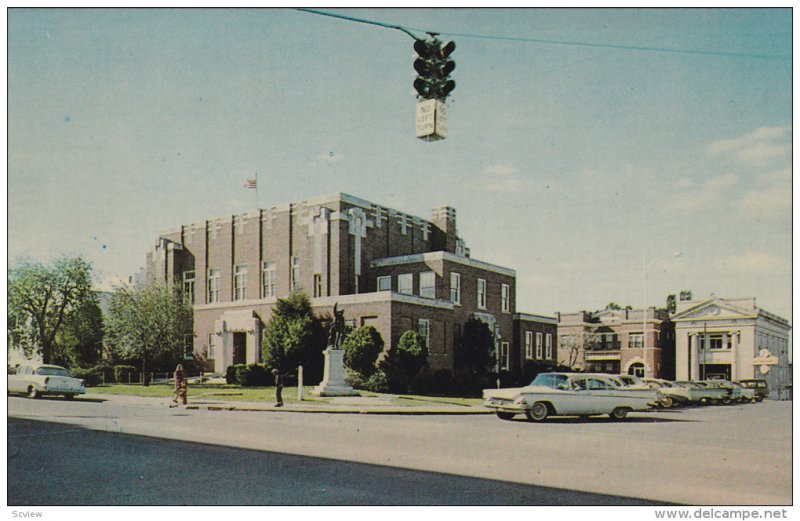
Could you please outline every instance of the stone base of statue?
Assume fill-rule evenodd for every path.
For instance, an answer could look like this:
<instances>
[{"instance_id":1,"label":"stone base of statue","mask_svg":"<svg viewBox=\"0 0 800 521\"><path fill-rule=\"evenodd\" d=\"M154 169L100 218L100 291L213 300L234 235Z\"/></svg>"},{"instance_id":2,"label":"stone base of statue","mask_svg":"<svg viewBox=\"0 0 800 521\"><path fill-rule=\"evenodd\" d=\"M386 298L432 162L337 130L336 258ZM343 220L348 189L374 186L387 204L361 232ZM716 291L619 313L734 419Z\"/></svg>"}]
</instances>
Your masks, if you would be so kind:
<instances>
[{"instance_id":1,"label":"stone base of statue","mask_svg":"<svg viewBox=\"0 0 800 521\"><path fill-rule=\"evenodd\" d=\"M345 372L343 358L344 350L333 349L330 347L324 351L325 357L324 373L323 380L315 389L312 393L321 396L358 396L359 392L355 390L345 382Z\"/></svg>"}]
</instances>

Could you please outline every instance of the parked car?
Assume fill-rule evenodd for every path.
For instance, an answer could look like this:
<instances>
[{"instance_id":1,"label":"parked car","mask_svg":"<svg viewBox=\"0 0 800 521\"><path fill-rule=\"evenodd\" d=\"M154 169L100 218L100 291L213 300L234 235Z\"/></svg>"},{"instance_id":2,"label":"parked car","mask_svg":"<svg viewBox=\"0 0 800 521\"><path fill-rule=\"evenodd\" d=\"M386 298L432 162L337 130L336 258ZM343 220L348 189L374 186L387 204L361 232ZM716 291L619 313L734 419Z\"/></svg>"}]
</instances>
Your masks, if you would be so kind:
<instances>
[{"instance_id":1,"label":"parked car","mask_svg":"<svg viewBox=\"0 0 800 521\"><path fill-rule=\"evenodd\" d=\"M635 389L623 390L609 378L603 375L572 373L540 373L527 387L499 389L487 389L483 390L484 406L494 410L499 418L509 420L518 414L525 414L529 420L539 422L550 416L572 415L585 416L607 414L614 420L623 420L629 412L651 409L649 404L656 401L656 391L648 389Z\"/></svg>"},{"instance_id":2,"label":"parked car","mask_svg":"<svg viewBox=\"0 0 800 521\"><path fill-rule=\"evenodd\" d=\"M22 393L34 399L44 395L62 395L67 399L72 399L76 395L85 393L84 380L73 378L68 370L61 366L45 364L27 364L19 366L15 374L8 375L8 393Z\"/></svg>"},{"instance_id":3,"label":"parked car","mask_svg":"<svg viewBox=\"0 0 800 521\"><path fill-rule=\"evenodd\" d=\"M752 402L756 401L756 394L755 389L746 388L738 382L728 382L733 386L734 390L734 394L739 396L739 401L742 403L748 402Z\"/></svg>"},{"instance_id":4,"label":"parked car","mask_svg":"<svg viewBox=\"0 0 800 521\"><path fill-rule=\"evenodd\" d=\"M725 393L720 400L722 404L728 404L741 401L742 394L740 388L735 387L730 381L722 379L715 379L698 382L708 388L724 389Z\"/></svg>"},{"instance_id":5,"label":"parked car","mask_svg":"<svg viewBox=\"0 0 800 521\"><path fill-rule=\"evenodd\" d=\"M755 401L759 402L770 395L770 391L768 384L765 380L761 379L745 379L737 381L745 388L753 389L755 393Z\"/></svg>"},{"instance_id":6,"label":"parked car","mask_svg":"<svg viewBox=\"0 0 800 521\"><path fill-rule=\"evenodd\" d=\"M709 387L702 382L690 381L675 381L675 385L688 389L690 403L705 405L711 404L716 405L720 403L724 397L728 395L727 390L720 388Z\"/></svg>"},{"instance_id":7,"label":"parked car","mask_svg":"<svg viewBox=\"0 0 800 521\"><path fill-rule=\"evenodd\" d=\"M642 378L643 382L658 391L660 396L659 405L665 408L671 408L678 405L684 405L692 402L691 390L690 387L685 387L663 379L647 378Z\"/></svg>"}]
</instances>

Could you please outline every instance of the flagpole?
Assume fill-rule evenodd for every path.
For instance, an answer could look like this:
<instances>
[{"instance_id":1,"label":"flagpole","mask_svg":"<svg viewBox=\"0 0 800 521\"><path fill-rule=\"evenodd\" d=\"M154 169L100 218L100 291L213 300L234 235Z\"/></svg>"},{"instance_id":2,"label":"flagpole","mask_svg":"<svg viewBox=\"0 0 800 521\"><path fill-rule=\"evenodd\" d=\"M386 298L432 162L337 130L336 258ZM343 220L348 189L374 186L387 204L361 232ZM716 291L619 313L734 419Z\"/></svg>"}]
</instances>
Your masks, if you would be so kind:
<instances>
[{"instance_id":1,"label":"flagpole","mask_svg":"<svg viewBox=\"0 0 800 521\"><path fill-rule=\"evenodd\" d=\"M256 180L256 188L255 186L256 194L256 209L259 210L260 208L259 204L258 187L258 175L257 170L255 174Z\"/></svg>"}]
</instances>

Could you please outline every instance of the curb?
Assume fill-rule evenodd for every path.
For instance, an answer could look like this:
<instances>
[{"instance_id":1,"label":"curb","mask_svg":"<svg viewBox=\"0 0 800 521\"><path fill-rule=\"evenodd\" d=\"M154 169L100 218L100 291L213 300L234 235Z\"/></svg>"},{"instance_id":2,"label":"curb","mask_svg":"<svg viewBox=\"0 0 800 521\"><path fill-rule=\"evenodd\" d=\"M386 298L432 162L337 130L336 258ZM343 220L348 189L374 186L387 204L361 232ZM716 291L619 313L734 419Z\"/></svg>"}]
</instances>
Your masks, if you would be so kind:
<instances>
[{"instance_id":1,"label":"curb","mask_svg":"<svg viewBox=\"0 0 800 521\"><path fill-rule=\"evenodd\" d=\"M230 405L187 405L184 409L195 410L224 411L259 412L272 413L286 412L288 413L361 414L392 415L473 415L492 414L493 411L474 408L460 410L456 409L396 408L337 406L327 406L310 408L306 407L300 408L293 407L271 408L245 407Z\"/></svg>"}]
</instances>

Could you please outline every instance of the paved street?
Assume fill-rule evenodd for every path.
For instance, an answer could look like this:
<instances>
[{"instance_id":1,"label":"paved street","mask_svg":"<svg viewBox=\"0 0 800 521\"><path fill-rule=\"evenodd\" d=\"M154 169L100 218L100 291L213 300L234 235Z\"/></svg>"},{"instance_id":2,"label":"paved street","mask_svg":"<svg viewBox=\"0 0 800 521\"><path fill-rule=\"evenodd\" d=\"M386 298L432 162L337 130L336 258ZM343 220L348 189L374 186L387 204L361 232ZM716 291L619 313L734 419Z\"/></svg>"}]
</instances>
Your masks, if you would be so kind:
<instances>
[{"instance_id":1,"label":"paved street","mask_svg":"<svg viewBox=\"0 0 800 521\"><path fill-rule=\"evenodd\" d=\"M623 424L599 417L584 421L565 417L534 425L525 421L502 421L489 414L476 416L325 414L170 409L157 400L117 397L66 402L57 399L31 400L11 396L8 401L10 470L21 456L36 455L37 438L47 438L50 447L59 447L61 437L48 425L43 433L16 418L66 424L93 430L264 451L255 458L234 459L233 482L255 481L268 490L277 486L269 469L293 469L286 477L292 488L311 479L299 502L296 496L277 494L280 499L259 504L430 504L598 504L598 497L567 493L573 491L683 504L717 504L782 505L791 504L791 402L778 402L634 414ZM169 447L132 438L119 448L99 436L87 445L84 434L68 443L110 449L95 456L113 461L116 451L136 457L127 481L114 480L129 490L142 474L138 465L153 469L149 476L174 472L174 461L158 455ZM204 445L194 445L198 457L189 458L192 479L202 481L209 469L227 460ZM397 469L432 472L437 476L409 473L407 495L398 495L380 480L396 476ZM328 468L337 462L350 462L312 481L313 472L296 474L295 468ZM324 482L339 486L339 492L324 497L309 493ZM508 493L497 496L497 481L557 489L546 491L500 484ZM9 503L19 493L19 501L32 500L22 489L9 488ZM341 476L368 475L365 482L341 483ZM376 475L363 474L364 468L351 463L378 465ZM110 495L122 504L144 500ZM599 503L618 504L618 498L600 498ZM425 487L441 478L445 475L442 487ZM245 504L233 494L227 504ZM467 484L455 477L482 478ZM290 455L306 456L311 460L286 459ZM457 490L476 490L476 494L459 494ZM150 495L158 505L164 496ZM366 482L377 485L370 492Z\"/></svg>"}]
</instances>

